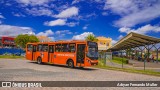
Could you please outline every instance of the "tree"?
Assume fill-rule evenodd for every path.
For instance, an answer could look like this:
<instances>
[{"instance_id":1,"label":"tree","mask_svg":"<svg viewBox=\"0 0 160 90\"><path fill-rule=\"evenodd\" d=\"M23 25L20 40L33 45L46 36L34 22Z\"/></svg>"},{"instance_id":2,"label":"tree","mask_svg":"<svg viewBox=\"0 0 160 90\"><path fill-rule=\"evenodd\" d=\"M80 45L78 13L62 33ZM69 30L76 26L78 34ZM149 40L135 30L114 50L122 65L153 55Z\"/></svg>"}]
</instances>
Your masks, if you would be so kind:
<instances>
[{"instance_id":1,"label":"tree","mask_svg":"<svg viewBox=\"0 0 160 90\"><path fill-rule=\"evenodd\" d=\"M90 41L97 42L98 40L93 34L89 34L86 38L87 41Z\"/></svg>"},{"instance_id":2,"label":"tree","mask_svg":"<svg viewBox=\"0 0 160 90\"><path fill-rule=\"evenodd\" d=\"M21 46L19 47L25 48L27 43L31 42L29 43L38 42L39 42L39 39L34 35L30 35L24 34L26 35L18 35L15 39L15 41L16 45Z\"/></svg>"}]
</instances>

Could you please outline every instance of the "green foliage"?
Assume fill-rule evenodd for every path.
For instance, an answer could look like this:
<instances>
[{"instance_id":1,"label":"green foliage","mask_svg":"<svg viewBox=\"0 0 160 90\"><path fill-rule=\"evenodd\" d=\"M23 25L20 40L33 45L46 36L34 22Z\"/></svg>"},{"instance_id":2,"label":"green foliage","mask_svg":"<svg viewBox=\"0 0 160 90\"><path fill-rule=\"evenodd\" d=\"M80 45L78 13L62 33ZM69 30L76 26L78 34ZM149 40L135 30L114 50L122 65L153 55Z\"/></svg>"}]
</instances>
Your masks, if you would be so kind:
<instances>
[{"instance_id":1,"label":"green foliage","mask_svg":"<svg viewBox=\"0 0 160 90\"><path fill-rule=\"evenodd\" d=\"M90 41L97 42L98 40L93 34L89 34L86 38L87 41Z\"/></svg>"},{"instance_id":2,"label":"green foliage","mask_svg":"<svg viewBox=\"0 0 160 90\"><path fill-rule=\"evenodd\" d=\"M117 57L113 57L113 60L112 58L111 62L119 64L122 64L122 58L123 60L123 64L128 64L128 60L125 58ZM106 59L100 58L99 59L98 65L99 64L101 66L105 66L106 65L105 62L106 64L105 60Z\"/></svg>"},{"instance_id":3,"label":"green foliage","mask_svg":"<svg viewBox=\"0 0 160 90\"><path fill-rule=\"evenodd\" d=\"M123 60L123 64L128 64L127 59L125 58L117 57L113 57L113 60L112 61L119 64L122 64L122 58Z\"/></svg>"},{"instance_id":4,"label":"green foliage","mask_svg":"<svg viewBox=\"0 0 160 90\"><path fill-rule=\"evenodd\" d=\"M98 59L98 65L101 66L105 66L106 64L104 59Z\"/></svg>"},{"instance_id":5,"label":"green foliage","mask_svg":"<svg viewBox=\"0 0 160 90\"><path fill-rule=\"evenodd\" d=\"M24 56L20 56L10 55L0 55L0 60L1 58L6 59L13 59L22 58L20 59L24 58Z\"/></svg>"},{"instance_id":6,"label":"green foliage","mask_svg":"<svg viewBox=\"0 0 160 90\"><path fill-rule=\"evenodd\" d=\"M25 48L27 43L31 42L29 43L38 42L39 42L38 38L34 35L30 35L24 34L26 35L18 35L15 39L15 43L19 46L23 48Z\"/></svg>"}]
</instances>

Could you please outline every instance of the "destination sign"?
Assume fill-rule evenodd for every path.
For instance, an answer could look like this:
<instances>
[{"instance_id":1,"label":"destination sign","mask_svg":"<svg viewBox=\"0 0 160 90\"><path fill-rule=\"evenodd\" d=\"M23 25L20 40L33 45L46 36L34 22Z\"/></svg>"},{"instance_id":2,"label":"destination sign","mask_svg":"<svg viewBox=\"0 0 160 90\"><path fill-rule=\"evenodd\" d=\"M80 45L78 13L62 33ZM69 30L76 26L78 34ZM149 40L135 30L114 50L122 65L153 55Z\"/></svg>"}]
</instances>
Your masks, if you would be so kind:
<instances>
[{"instance_id":1,"label":"destination sign","mask_svg":"<svg viewBox=\"0 0 160 90\"><path fill-rule=\"evenodd\" d=\"M65 56L74 57L74 54L57 54L57 56Z\"/></svg>"},{"instance_id":2,"label":"destination sign","mask_svg":"<svg viewBox=\"0 0 160 90\"><path fill-rule=\"evenodd\" d=\"M88 45L94 45L94 46L98 44L96 42L92 42L88 41Z\"/></svg>"}]
</instances>

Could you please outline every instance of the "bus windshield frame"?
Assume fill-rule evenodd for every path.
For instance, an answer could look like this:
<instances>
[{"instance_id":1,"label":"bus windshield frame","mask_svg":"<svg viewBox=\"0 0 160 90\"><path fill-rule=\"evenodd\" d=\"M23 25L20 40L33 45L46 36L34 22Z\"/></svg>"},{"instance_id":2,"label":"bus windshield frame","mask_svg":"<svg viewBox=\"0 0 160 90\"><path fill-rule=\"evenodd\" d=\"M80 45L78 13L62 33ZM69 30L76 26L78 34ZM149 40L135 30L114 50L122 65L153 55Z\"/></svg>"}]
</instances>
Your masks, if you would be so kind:
<instances>
[{"instance_id":1,"label":"bus windshield frame","mask_svg":"<svg viewBox=\"0 0 160 90\"><path fill-rule=\"evenodd\" d=\"M88 41L87 44L88 44L88 48L87 57L93 60L97 60L98 58L98 46L96 42L94 42Z\"/></svg>"}]
</instances>

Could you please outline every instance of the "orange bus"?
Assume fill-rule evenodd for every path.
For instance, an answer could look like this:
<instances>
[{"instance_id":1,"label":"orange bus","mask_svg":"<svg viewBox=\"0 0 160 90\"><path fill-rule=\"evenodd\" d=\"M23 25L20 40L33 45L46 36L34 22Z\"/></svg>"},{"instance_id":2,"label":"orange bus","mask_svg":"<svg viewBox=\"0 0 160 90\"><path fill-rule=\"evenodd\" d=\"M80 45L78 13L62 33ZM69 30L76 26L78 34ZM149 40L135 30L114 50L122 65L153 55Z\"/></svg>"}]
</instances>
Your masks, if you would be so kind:
<instances>
[{"instance_id":1,"label":"orange bus","mask_svg":"<svg viewBox=\"0 0 160 90\"><path fill-rule=\"evenodd\" d=\"M39 64L46 63L54 64L67 65L67 66L72 68L75 67L84 67L93 65L97 65L98 63L98 47L96 42L86 41L76 41L72 40L74 41L60 41L54 42L36 43L28 43L26 47L26 59L30 60L35 61Z\"/></svg>"}]
</instances>

